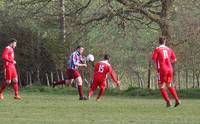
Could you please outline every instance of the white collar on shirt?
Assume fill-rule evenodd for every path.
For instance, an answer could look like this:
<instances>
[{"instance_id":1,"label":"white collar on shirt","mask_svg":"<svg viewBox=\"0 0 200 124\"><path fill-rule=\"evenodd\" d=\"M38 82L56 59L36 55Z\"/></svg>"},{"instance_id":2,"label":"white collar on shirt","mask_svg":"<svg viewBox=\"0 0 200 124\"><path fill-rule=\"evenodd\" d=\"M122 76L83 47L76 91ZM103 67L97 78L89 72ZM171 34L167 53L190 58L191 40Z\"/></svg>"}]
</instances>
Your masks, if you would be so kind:
<instances>
[{"instance_id":1,"label":"white collar on shirt","mask_svg":"<svg viewBox=\"0 0 200 124\"><path fill-rule=\"evenodd\" d=\"M167 47L165 45L161 45L158 47Z\"/></svg>"},{"instance_id":2,"label":"white collar on shirt","mask_svg":"<svg viewBox=\"0 0 200 124\"><path fill-rule=\"evenodd\" d=\"M13 47L8 46L5 48L11 49Z\"/></svg>"},{"instance_id":3,"label":"white collar on shirt","mask_svg":"<svg viewBox=\"0 0 200 124\"><path fill-rule=\"evenodd\" d=\"M106 64L110 66L109 62L106 60L101 60L103 61L99 61Z\"/></svg>"}]
</instances>

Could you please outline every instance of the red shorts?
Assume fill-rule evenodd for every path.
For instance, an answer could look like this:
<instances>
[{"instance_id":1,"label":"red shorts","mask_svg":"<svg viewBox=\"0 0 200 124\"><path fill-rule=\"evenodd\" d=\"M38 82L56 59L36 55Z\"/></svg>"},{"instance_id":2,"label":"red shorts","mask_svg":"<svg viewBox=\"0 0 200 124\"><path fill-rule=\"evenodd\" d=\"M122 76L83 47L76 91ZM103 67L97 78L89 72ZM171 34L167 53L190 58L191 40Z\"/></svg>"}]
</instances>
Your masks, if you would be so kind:
<instances>
[{"instance_id":1,"label":"red shorts","mask_svg":"<svg viewBox=\"0 0 200 124\"><path fill-rule=\"evenodd\" d=\"M80 76L80 72L76 69L70 69L68 68L66 73L67 77L67 79L72 80L70 79L75 79Z\"/></svg>"},{"instance_id":2,"label":"red shorts","mask_svg":"<svg viewBox=\"0 0 200 124\"><path fill-rule=\"evenodd\" d=\"M17 79L17 73L15 68L4 68L4 79L6 80L10 80Z\"/></svg>"},{"instance_id":3,"label":"red shorts","mask_svg":"<svg viewBox=\"0 0 200 124\"><path fill-rule=\"evenodd\" d=\"M161 83L171 83L173 78L173 71L169 69L170 70L163 70L161 71L160 69L159 74L159 78L157 79L159 79Z\"/></svg>"},{"instance_id":4,"label":"red shorts","mask_svg":"<svg viewBox=\"0 0 200 124\"><path fill-rule=\"evenodd\" d=\"M93 91L97 89L98 85L101 89L105 89L106 85L106 80L102 81L100 80L95 80L95 78L92 84L91 83L91 88Z\"/></svg>"}]
</instances>

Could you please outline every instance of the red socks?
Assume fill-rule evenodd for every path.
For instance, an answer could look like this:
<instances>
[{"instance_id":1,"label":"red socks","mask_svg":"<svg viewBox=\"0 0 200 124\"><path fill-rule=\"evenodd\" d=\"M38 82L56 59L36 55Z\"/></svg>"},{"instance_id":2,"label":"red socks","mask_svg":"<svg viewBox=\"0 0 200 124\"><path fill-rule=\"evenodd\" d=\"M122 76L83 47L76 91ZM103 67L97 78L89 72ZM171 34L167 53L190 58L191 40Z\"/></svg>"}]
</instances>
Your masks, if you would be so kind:
<instances>
[{"instance_id":1,"label":"red socks","mask_svg":"<svg viewBox=\"0 0 200 124\"><path fill-rule=\"evenodd\" d=\"M93 90L90 90L88 94L88 96L92 96L94 92Z\"/></svg>"},{"instance_id":2,"label":"red socks","mask_svg":"<svg viewBox=\"0 0 200 124\"><path fill-rule=\"evenodd\" d=\"M177 103L179 100L178 95L177 97L176 89L175 91L174 87L168 87L168 89L174 98Z\"/></svg>"},{"instance_id":3,"label":"red socks","mask_svg":"<svg viewBox=\"0 0 200 124\"><path fill-rule=\"evenodd\" d=\"M167 92L164 88L160 88L160 91L163 97L167 103L170 103L170 100Z\"/></svg>"},{"instance_id":4,"label":"red socks","mask_svg":"<svg viewBox=\"0 0 200 124\"><path fill-rule=\"evenodd\" d=\"M9 85L7 83L3 82L0 90L0 93L4 92L2 91Z\"/></svg>"},{"instance_id":5,"label":"red socks","mask_svg":"<svg viewBox=\"0 0 200 124\"><path fill-rule=\"evenodd\" d=\"M18 82L14 82L13 84L14 94L16 96L18 96ZM2 86L0 90L0 93L4 92L2 91L10 84L8 84L4 82L3 81Z\"/></svg>"},{"instance_id":6,"label":"red socks","mask_svg":"<svg viewBox=\"0 0 200 124\"><path fill-rule=\"evenodd\" d=\"M16 96L18 96L18 82L14 82L13 84L14 94Z\"/></svg>"},{"instance_id":7,"label":"red socks","mask_svg":"<svg viewBox=\"0 0 200 124\"><path fill-rule=\"evenodd\" d=\"M98 100L104 93L105 89L106 88L101 88L97 97Z\"/></svg>"},{"instance_id":8,"label":"red socks","mask_svg":"<svg viewBox=\"0 0 200 124\"><path fill-rule=\"evenodd\" d=\"M92 96L94 92L97 88L97 84L96 86L93 82L93 84L91 84L90 90L88 94L90 96Z\"/></svg>"},{"instance_id":9,"label":"red socks","mask_svg":"<svg viewBox=\"0 0 200 124\"><path fill-rule=\"evenodd\" d=\"M161 88L160 91L163 97L168 104L170 102L169 97L167 91L163 88ZM177 97L176 89L175 91L174 87L168 87L168 89L174 98L177 103L179 100L178 95Z\"/></svg>"},{"instance_id":10,"label":"red socks","mask_svg":"<svg viewBox=\"0 0 200 124\"><path fill-rule=\"evenodd\" d=\"M79 95L80 97L84 96L84 94L82 89L82 85L78 85L78 89Z\"/></svg>"}]
</instances>

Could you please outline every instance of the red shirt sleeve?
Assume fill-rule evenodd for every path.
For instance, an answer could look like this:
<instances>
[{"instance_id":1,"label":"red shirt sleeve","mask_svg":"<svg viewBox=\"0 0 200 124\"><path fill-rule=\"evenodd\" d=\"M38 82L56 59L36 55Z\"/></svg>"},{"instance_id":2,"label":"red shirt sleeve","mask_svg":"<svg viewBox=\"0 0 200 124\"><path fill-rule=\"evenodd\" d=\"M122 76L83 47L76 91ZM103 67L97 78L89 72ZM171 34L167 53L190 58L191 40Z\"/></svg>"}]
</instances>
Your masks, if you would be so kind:
<instances>
[{"instance_id":1,"label":"red shirt sleeve","mask_svg":"<svg viewBox=\"0 0 200 124\"><path fill-rule=\"evenodd\" d=\"M13 57L9 57L10 55L9 56L10 52L10 49L9 48L5 48L2 55L2 59L6 62L14 63L14 61Z\"/></svg>"},{"instance_id":2,"label":"red shirt sleeve","mask_svg":"<svg viewBox=\"0 0 200 124\"><path fill-rule=\"evenodd\" d=\"M170 59L174 61L176 61L176 56L173 50L171 49L170 48L171 54L171 58Z\"/></svg>"},{"instance_id":3,"label":"red shirt sleeve","mask_svg":"<svg viewBox=\"0 0 200 124\"><path fill-rule=\"evenodd\" d=\"M156 61L158 55L157 48L156 48L153 53L152 58L152 60Z\"/></svg>"},{"instance_id":4,"label":"red shirt sleeve","mask_svg":"<svg viewBox=\"0 0 200 124\"><path fill-rule=\"evenodd\" d=\"M111 65L109 67L109 73L112 79L116 84L118 80L117 81L116 75L113 71Z\"/></svg>"}]
</instances>

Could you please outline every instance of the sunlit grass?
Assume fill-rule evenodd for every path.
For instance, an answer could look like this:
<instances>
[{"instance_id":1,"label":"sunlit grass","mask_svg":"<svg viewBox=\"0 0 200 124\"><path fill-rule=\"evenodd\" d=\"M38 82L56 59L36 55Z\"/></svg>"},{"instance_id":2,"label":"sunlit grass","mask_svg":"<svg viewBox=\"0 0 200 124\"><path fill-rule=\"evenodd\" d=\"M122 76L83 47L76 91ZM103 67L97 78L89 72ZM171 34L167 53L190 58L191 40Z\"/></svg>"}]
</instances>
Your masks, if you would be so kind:
<instances>
[{"instance_id":1,"label":"sunlit grass","mask_svg":"<svg viewBox=\"0 0 200 124\"><path fill-rule=\"evenodd\" d=\"M68 92L62 93L66 90L60 89L53 89L49 88L48 91L50 92L24 90L20 92L23 97L23 100L19 101L14 100L12 94L7 92L4 93L5 99L2 101L0 101L0 124L199 124L200 120L199 116L200 114L200 99L186 99L182 100L182 105L176 108L166 108L165 104L163 99L148 99L140 97L135 98L135 97L110 96L106 95L104 97L100 102L95 102L95 96L88 101L79 101L74 89Z\"/></svg>"}]
</instances>

